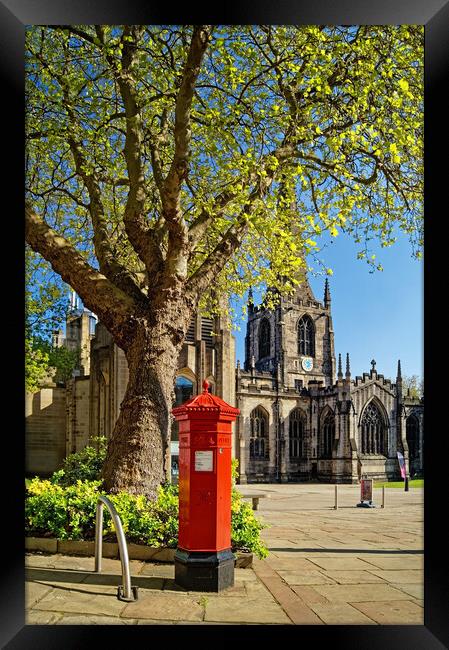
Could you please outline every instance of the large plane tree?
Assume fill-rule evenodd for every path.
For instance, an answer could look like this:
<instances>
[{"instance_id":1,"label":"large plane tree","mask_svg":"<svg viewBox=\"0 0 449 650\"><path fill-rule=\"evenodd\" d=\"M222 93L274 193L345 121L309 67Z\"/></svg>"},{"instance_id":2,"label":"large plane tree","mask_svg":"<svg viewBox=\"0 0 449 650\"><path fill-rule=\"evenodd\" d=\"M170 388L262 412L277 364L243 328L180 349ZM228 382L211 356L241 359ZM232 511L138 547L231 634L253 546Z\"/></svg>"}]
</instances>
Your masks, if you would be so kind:
<instances>
[{"instance_id":1,"label":"large plane tree","mask_svg":"<svg viewBox=\"0 0 449 650\"><path fill-rule=\"evenodd\" d=\"M393 243L397 227L409 233L415 255L420 255L422 210L422 160L423 30L421 26L139 26L65 25L29 27L26 40L26 241L81 298L84 304L97 314L127 357L130 380L109 445L103 472L107 489L154 495L164 476L164 453L170 434L170 414L177 361L192 314L202 303L215 304L232 291L240 296L253 283L288 291L300 281L304 255L317 247L319 236L325 231L333 238L340 231L351 233L360 244L360 254L375 266L378 262L369 252L369 239L378 236L385 247Z\"/></svg>"}]
</instances>

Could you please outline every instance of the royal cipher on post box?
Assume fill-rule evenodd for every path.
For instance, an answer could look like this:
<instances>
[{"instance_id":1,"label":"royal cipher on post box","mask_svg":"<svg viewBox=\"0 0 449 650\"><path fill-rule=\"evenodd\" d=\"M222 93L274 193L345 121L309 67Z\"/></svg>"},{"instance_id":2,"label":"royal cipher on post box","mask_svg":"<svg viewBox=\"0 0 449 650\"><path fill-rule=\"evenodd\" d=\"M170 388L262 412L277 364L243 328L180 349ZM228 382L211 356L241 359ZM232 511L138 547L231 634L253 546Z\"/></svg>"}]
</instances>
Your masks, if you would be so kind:
<instances>
[{"instance_id":1,"label":"royal cipher on post box","mask_svg":"<svg viewBox=\"0 0 449 650\"><path fill-rule=\"evenodd\" d=\"M175 556L175 583L190 590L207 591L220 591L234 585L234 568L235 558L231 550L231 457L232 425L240 411L208 391L209 385L206 380L203 384L203 393L171 411L179 423L179 527L178 546Z\"/></svg>"}]
</instances>

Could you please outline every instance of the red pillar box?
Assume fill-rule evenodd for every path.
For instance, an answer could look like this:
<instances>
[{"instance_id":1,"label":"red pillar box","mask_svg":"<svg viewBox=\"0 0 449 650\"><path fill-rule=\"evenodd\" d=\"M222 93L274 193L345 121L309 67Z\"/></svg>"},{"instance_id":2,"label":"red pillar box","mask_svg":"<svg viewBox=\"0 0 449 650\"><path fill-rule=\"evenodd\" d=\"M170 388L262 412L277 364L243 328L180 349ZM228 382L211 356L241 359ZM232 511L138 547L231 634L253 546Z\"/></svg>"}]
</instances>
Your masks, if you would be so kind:
<instances>
[{"instance_id":1,"label":"red pillar box","mask_svg":"<svg viewBox=\"0 0 449 650\"><path fill-rule=\"evenodd\" d=\"M175 556L175 583L190 590L217 592L234 585L234 568L235 558L231 550L231 426L240 411L208 392L209 383L205 380L202 393L171 411L179 423L179 529L178 546Z\"/></svg>"}]
</instances>

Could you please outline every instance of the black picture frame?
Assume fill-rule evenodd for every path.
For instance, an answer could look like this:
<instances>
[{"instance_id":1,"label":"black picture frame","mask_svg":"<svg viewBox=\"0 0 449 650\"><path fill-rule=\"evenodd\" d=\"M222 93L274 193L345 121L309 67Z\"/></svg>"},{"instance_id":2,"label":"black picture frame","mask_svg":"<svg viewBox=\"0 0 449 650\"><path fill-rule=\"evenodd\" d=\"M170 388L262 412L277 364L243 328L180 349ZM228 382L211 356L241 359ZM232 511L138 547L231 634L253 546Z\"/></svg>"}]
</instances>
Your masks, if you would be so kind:
<instances>
[{"instance_id":1,"label":"black picture frame","mask_svg":"<svg viewBox=\"0 0 449 650\"><path fill-rule=\"evenodd\" d=\"M24 286L23 253L24 167L23 163L24 67L24 27L31 24L116 23L158 24L207 22L227 24L423 24L425 28L425 242L424 291L426 446L426 484L424 502L425 564L425 625L383 626L275 626L276 637L293 634L296 643L328 643L335 647L360 648L364 650L398 648L431 650L449 647L449 588L446 579L449 555L445 525L447 518L447 489L444 484L449 453L446 419L439 423L439 414L444 412L444 384L437 376L439 368L444 371L448 366L444 337L446 320L441 312L446 302L444 275L436 275L437 260L446 259L442 248L448 239L444 235L447 207L447 162L439 162L438 151L443 148L447 152L447 104L443 99L443 74L449 63L449 2L441 0L322 0L259 1L254 8L251 4L217 5L207 12L195 4L176 7L170 16L165 6L129 0L125 3L101 0L89 4L86 0L1 0L0 5L0 64L2 71L3 106L6 110L4 132L11 144L3 149L3 158L7 163L3 186L3 218L8 220L8 227L3 230L9 251L13 251L4 283L3 305L8 305L6 323L7 347L13 354L8 366L12 371L4 388L12 398L4 401L4 412L14 410L13 424L4 429L8 444L2 465L10 467L10 478L3 486L3 538L6 542L1 561L0 634L1 647L35 649L96 647L107 642L107 635L113 635L114 646L142 641L148 648L158 633L165 639L174 637L184 643L202 641L207 634L211 643L225 645L257 641L268 632L263 626L220 626L219 634L216 626L136 626L24 626L24 566L23 507L24 445L23 426L17 426L24 411L23 388L23 324Z\"/></svg>"}]
</instances>

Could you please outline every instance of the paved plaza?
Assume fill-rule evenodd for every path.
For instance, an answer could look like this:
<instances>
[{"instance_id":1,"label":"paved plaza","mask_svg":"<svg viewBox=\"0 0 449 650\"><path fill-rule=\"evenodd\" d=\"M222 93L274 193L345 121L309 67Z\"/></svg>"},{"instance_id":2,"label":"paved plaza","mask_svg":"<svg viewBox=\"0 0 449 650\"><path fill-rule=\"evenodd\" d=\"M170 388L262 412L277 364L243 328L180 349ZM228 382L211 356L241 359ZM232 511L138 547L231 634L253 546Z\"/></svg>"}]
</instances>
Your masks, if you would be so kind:
<instances>
[{"instance_id":1,"label":"paved plaza","mask_svg":"<svg viewBox=\"0 0 449 650\"><path fill-rule=\"evenodd\" d=\"M338 510L334 509L334 486L318 484L238 485L243 494L263 493L257 514L270 526L261 533L271 552L264 562L254 557L253 568L235 569L235 586L219 594L190 592L174 585L174 565L130 561L132 584L139 587L139 599L127 604L117 599L117 585L121 584L120 560L103 559L102 574L94 574L94 558L30 553L26 555L26 624L126 624L130 625L181 624L264 624L420 625L424 623L423 579L423 489L385 489L385 508L381 508L382 489L374 489L375 509L356 508L360 498L360 486L338 485Z\"/></svg>"}]
</instances>

